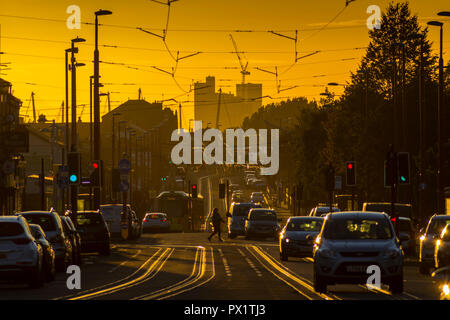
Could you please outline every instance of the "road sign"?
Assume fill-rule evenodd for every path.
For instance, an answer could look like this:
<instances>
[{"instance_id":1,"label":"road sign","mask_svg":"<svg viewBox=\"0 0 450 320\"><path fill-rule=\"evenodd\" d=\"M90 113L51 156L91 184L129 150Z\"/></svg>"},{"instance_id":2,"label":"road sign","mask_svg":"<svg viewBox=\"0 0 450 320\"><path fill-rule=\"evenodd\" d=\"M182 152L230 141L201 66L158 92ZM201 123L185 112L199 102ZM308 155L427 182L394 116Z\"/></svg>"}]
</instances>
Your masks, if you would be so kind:
<instances>
[{"instance_id":1,"label":"road sign","mask_svg":"<svg viewBox=\"0 0 450 320\"><path fill-rule=\"evenodd\" d=\"M129 160L125 159L121 159L118 164L118 169L121 174L128 174L131 169L131 164Z\"/></svg>"},{"instance_id":2,"label":"road sign","mask_svg":"<svg viewBox=\"0 0 450 320\"><path fill-rule=\"evenodd\" d=\"M8 160L6 161L5 161L2 167L3 173L6 175L12 174L14 172L15 168L15 166L14 161Z\"/></svg>"},{"instance_id":3,"label":"road sign","mask_svg":"<svg viewBox=\"0 0 450 320\"><path fill-rule=\"evenodd\" d=\"M61 165L60 167L59 165L58 176L58 187L60 188L64 188L68 186L69 184L69 174L68 176L69 170L67 165Z\"/></svg>"},{"instance_id":4,"label":"road sign","mask_svg":"<svg viewBox=\"0 0 450 320\"><path fill-rule=\"evenodd\" d=\"M121 180L120 185L120 190L121 192L125 192L129 190L129 184L127 180Z\"/></svg>"},{"instance_id":5,"label":"road sign","mask_svg":"<svg viewBox=\"0 0 450 320\"><path fill-rule=\"evenodd\" d=\"M342 176L335 176L335 190L341 190L342 188Z\"/></svg>"}]
</instances>

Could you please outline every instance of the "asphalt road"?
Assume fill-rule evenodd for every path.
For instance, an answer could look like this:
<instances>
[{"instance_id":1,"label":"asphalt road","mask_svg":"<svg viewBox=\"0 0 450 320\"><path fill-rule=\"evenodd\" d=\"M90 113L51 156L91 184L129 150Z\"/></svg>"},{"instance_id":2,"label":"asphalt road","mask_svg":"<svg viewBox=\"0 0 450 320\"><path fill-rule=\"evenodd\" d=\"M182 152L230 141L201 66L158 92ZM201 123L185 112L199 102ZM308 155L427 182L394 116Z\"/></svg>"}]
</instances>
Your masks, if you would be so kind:
<instances>
[{"instance_id":1,"label":"asphalt road","mask_svg":"<svg viewBox=\"0 0 450 320\"><path fill-rule=\"evenodd\" d=\"M89 300L93 299L106 300L150 300L172 299L195 300L365 300L406 300L439 299L437 288L430 277L419 274L417 264L413 259L406 259L404 266L404 293L392 296L386 287L379 290L368 289L365 285L340 285L328 286L327 294L318 294L313 289L313 266L311 258L289 258L289 261L280 262L278 244L274 239L246 240L241 236L232 240L223 235L224 242L219 242L216 235L210 243L207 239L209 232L199 233L173 233L145 234L138 240L128 242L118 241L113 243L111 255L106 257L95 254L83 254L83 264L81 268L81 289L68 289L66 284L69 274L58 273L55 281L47 283L43 288L31 289L26 285L11 283L0 283L0 300L17 299L33 300L38 299ZM207 201L208 210L216 205L224 214L225 202L217 198L215 185L219 179L203 178L200 184L201 192Z\"/></svg>"},{"instance_id":2,"label":"asphalt road","mask_svg":"<svg viewBox=\"0 0 450 320\"><path fill-rule=\"evenodd\" d=\"M438 299L437 290L430 277L419 274L416 265L407 262L404 267L405 279L405 293L398 295L392 295L386 290L369 290L365 286L351 285L340 285L330 286L327 294L317 294L312 287L312 264L311 259L290 258L288 262L280 262L278 255L278 247L273 239L249 241L239 237L232 240L226 238L220 243L216 237L211 243L207 240L207 233L170 233L166 234L146 234L138 241L127 243L115 243L111 256L84 255L81 271L81 289L69 290L66 285L68 275L64 273L57 274L56 280L39 289L30 289L25 285L4 283L0 284L0 299L64 299L81 300L100 299L143 300L150 299L247 300L303 300L390 299L399 300Z\"/></svg>"}]
</instances>

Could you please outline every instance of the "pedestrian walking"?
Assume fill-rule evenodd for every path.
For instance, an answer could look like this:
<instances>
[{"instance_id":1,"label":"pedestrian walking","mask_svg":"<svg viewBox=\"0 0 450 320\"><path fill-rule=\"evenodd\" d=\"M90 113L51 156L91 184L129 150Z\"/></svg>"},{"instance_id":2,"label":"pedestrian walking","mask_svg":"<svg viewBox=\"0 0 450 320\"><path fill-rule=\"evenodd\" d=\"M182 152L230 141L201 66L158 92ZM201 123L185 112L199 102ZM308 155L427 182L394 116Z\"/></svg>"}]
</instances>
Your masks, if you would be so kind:
<instances>
[{"instance_id":1,"label":"pedestrian walking","mask_svg":"<svg viewBox=\"0 0 450 320\"><path fill-rule=\"evenodd\" d=\"M214 208L213 211L212 215L211 220L213 227L213 231L208 238L209 241L211 241L211 238L216 234L218 234L219 241L222 242L224 242L223 241L221 237L221 223L226 221L224 221L219 213L219 212L218 208Z\"/></svg>"}]
</instances>

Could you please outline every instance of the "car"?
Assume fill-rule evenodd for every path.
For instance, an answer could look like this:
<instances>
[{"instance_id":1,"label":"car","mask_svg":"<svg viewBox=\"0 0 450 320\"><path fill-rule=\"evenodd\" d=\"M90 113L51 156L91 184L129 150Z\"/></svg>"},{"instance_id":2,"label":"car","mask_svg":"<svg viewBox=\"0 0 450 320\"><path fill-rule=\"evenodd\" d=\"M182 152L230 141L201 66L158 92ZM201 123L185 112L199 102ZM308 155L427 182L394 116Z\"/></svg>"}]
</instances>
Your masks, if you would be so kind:
<instances>
[{"instance_id":1,"label":"car","mask_svg":"<svg viewBox=\"0 0 450 320\"><path fill-rule=\"evenodd\" d=\"M312 216L321 217L329 213L330 213L330 207L328 206L319 206L312 208L309 214L309 216ZM332 207L332 211L335 212L340 212L340 209L337 207Z\"/></svg>"},{"instance_id":2,"label":"car","mask_svg":"<svg viewBox=\"0 0 450 320\"><path fill-rule=\"evenodd\" d=\"M226 216L227 216L227 220L228 238L233 239L236 237L245 235L245 219L248 215L250 209L255 208L261 208L261 205L252 203L241 202L239 203L235 202L231 204L229 212Z\"/></svg>"},{"instance_id":3,"label":"car","mask_svg":"<svg viewBox=\"0 0 450 320\"><path fill-rule=\"evenodd\" d=\"M45 233L39 225L33 224L29 224L30 230L34 238L38 241L41 246L43 250L43 265L45 276L46 281L53 281L55 278L56 269L55 264L55 253L52 246L46 237Z\"/></svg>"},{"instance_id":4,"label":"car","mask_svg":"<svg viewBox=\"0 0 450 320\"><path fill-rule=\"evenodd\" d=\"M28 211L16 213L16 215L21 215L31 224L38 224L43 229L55 252L56 266L56 271L62 271L72 264L72 246L69 238L64 231L63 225L60 217L58 213L52 209L49 211Z\"/></svg>"},{"instance_id":5,"label":"car","mask_svg":"<svg viewBox=\"0 0 450 320\"><path fill-rule=\"evenodd\" d=\"M391 221L393 224L395 230L395 222L398 218L398 236L402 235L402 239L406 240L401 241L401 245L406 255L411 256L416 256L416 232L412 222L410 218L403 217L393 218L391 216Z\"/></svg>"},{"instance_id":6,"label":"car","mask_svg":"<svg viewBox=\"0 0 450 320\"><path fill-rule=\"evenodd\" d=\"M246 240L256 236L259 237L273 237L277 240L279 237L281 227L278 223L282 220L277 218L277 214L275 210L271 209L261 208L252 208L249 212L247 218L245 222L245 234Z\"/></svg>"},{"instance_id":7,"label":"car","mask_svg":"<svg viewBox=\"0 0 450 320\"><path fill-rule=\"evenodd\" d=\"M82 260L81 259L81 237L78 232L71 219L69 216L65 215L66 216L60 216L63 226L65 234L67 235L71 243L72 247L72 263L77 265L81 265Z\"/></svg>"},{"instance_id":8,"label":"car","mask_svg":"<svg viewBox=\"0 0 450 320\"><path fill-rule=\"evenodd\" d=\"M419 239L419 272L423 274L428 274L430 268L434 266L434 259L435 243L441 233L443 229L450 221L450 215L434 215L430 218L425 230Z\"/></svg>"},{"instance_id":9,"label":"car","mask_svg":"<svg viewBox=\"0 0 450 320\"><path fill-rule=\"evenodd\" d=\"M170 223L168 219L167 214L158 212L154 212L156 213L146 213L146 214L142 222L142 226L143 232L155 231L156 230L161 230L166 232L170 230Z\"/></svg>"},{"instance_id":10,"label":"car","mask_svg":"<svg viewBox=\"0 0 450 320\"><path fill-rule=\"evenodd\" d=\"M0 279L5 280L13 280L21 282L26 281L33 288L38 288L43 286L45 277L44 264L44 257L43 248L33 236L30 230L29 225L25 218L21 216L0 216Z\"/></svg>"},{"instance_id":11,"label":"car","mask_svg":"<svg viewBox=\"0 0 450 320\"><path fill-rule=\"evenodd\" d=\"M435 268L438 269L446 267L450 267L450 222L442 231L435 245L434 259L435 261Z\"/></svg>"},{"instance_id":12,"label":"car","mask_svg":"<svg viewBox=\"0 0 450 320\"><path fill-rule=\"evenodd\" d=\"M324 219L320 217L290 217L287 221L280 234L279 242L280 260L287 261L289 256L302 257L307 257L312 256L314 240L319 233Z\"/></svg>"},{"instance_id":13,"label":"car","mask_svg":"<svg viewBox=\"0 0 450 320\"><path fill-rule=\"evenodd\" d=\"M111 237L121 237L122 223L127 220L129 224L129 240L140 236L141 232L140 225L135 212L131 208L129 204L126 207L126 215L127 216L123 217L123 204L108 204L100 206L100 210L103 215L106 222L111 235Z\"/></svg>"},{"instance_id":14,"label":"car","mask_svg":"<svg viewBox=\"0 0 450 320\"><path fill-rule=\"evenodd\" d=\"M344 283L355 284L367 284L368 275L367 271L369 266L379 266L381 274L381 282L388 285L391 292L397 294L403 292L403 253L390 219L386 214L377 212L347 211L348 212L331 213L326 216L321 231L315 241L313 252L313 283L315 291L321 293L326 292L328 285Z\"/></svg>"},{"instance_id":15,"label":"car","mask_svg":"<svg viewBox=\"0 0 450 320\"><path fill-rule=\"evenodd\" d=\"M264 204L265 200L264 198L264 194L261 192L252 192L250 198L250 202L255 203L260 203Z\"/></svg>"},{"instance_id":16,"label":"car","mask_svg":"<svg viewBox=\"0 0 450 320\"><path fill-rule=\"evenodd\" d=\"M81 236L81 244L82 252L97 252L101 255L110 255L110 234L109 230L102 213L99 209L96 211L79 211L76 218L77 220L77 230Z\"/></svg>"},{"instance_id":17,"label":"car","mask_svg":"<svg viewBox=\"0 0 450 320\"><path fill-rule=\"evenodd\" d=\"M362 207L362 211L380 212L384 212L390 216L392 216L392 204L388 202L365 202ZM411 219L413 216L412 210L412 206L409 204L394 203L394 209L396 213L397 216L409 218Z\"/></svg>"}]
</instances>

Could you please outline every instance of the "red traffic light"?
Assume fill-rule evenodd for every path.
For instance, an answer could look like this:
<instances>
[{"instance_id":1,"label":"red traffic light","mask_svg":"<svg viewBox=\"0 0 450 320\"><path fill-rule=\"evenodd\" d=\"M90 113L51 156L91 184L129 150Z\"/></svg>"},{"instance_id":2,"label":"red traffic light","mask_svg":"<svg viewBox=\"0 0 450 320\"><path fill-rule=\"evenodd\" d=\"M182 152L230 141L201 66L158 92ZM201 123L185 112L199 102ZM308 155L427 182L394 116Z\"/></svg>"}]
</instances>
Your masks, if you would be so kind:
<instances>
[{"instance_id":1,"label":"red traffic light","mask_svg":"<svg viewBox=\"0 0 450 320\"><path fill-rule=\"evenodd\" d=\"M353 170L353 164L352 163L348 163L347 166L347 168L351 170L352 168Z\"/></svg>"},{"instance_id":2,"label":"red traffic light","mask_svg":"<svg viewBox=\"0 0 450 320\"><path fill-rule=\"evenodd\" d=\"M98 169L99 165L97 162L93 162L92 165L92 166L94 169Z\"/></svg>"},{"instance_id":3,"label":"red traffic light","mask_svg":"<svg viewBox=\"0 0 450 320\"><path fill-rule=\"evenodd\" d=\"M196 189L196 185L192 185L192 189Z\"/></svg>"}]
</instances>

